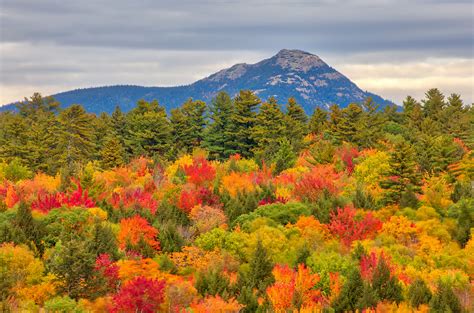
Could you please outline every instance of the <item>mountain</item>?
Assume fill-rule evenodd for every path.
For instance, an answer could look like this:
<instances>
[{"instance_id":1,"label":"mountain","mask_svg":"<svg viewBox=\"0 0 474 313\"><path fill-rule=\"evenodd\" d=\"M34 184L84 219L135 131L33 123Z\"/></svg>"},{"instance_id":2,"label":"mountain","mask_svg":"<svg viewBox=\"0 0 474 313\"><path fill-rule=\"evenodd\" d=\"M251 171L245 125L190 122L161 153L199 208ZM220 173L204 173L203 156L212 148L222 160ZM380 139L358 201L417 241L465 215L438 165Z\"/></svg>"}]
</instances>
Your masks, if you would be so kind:
<instances>
[{"instance_id":1,"label":"mountain","mask_svg":"<svg viewBox=\"0 0 474 313\"><path fill-rule=\"evenodd\" d=\"M382 106L392 103L377 95L362 90L345 76L327 64L319 57L310 53L298 50L289 50L285 49L280 51L274 56L254 64L241 63L220 71L189 85L173 87L147 87L124 85L79 89L60 93L53 95L64 107L77 103L81 104L90 112L98 113L103 112L111 113L116 105L120 105L123 111L127 111L133 108L139 99L151 100L156 99L169 110L178 106L190 97L208 102L220 91L224 90L233 96L243 89L251 89L263 100L273 95L281 103L285 103L289 97L294 97L304 108L309 115L317 105L326 108L335 103L343 107L354 102L360 103L368 97L372 97L375 102ZM8 109L7 106L0 109Z\"/></svg>"}]
</instances>

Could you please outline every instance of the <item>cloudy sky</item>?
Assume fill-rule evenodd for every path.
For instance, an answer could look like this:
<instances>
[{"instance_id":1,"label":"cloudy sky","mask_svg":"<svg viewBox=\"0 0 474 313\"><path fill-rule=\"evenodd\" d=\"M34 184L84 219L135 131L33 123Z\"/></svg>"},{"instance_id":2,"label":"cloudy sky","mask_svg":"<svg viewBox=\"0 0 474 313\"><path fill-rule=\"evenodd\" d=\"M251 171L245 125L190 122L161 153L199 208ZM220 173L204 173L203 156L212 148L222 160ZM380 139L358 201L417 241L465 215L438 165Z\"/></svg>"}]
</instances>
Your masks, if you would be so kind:
<instances>
[{"instance_id":1,"label":"cloudy sky","mask_svg":"<svg viewBox=\"0 0 474 313\"><path fill-rule=\"evenodd\" d=\"M437 87L446 93L460 93L466 103L474 102L474 6L470 0L225 0L133 0L95 0L91 1L63 0L0 0L0 104L11 102L38 91L46 95L77 88L118 84L132 84L150 86L165 86L187 84L221 69L240 62L253 63L273 55L282 48L301 49L318 55L361 87L398 103L408 94L421 98L428 88Z\"/></svg>"}]
</instances>

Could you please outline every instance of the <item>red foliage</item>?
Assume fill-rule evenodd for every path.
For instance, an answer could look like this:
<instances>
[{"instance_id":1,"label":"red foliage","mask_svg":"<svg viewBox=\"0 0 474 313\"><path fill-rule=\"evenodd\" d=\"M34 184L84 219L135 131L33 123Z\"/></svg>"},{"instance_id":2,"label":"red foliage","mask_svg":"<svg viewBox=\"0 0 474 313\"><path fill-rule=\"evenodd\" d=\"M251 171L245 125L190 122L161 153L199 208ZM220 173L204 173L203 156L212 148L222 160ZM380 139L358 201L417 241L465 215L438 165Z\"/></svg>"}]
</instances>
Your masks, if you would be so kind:
<instances>
[{"instance_id":1,"label":"red foliage","mask_svg":"<svg viewBox=\"0 0 474 313\"><path fill-rule=\"evenodd\" d=\"M346 169L347 173L351 174L353 171L355 166L353 160L359 156L359 153L357 149L353 147L343 146L345 147L342 147L336 152L346 167Z\"/></svg>"},{"instance_id":2,"label":"red foliage","mask_svg":"<svg viewBox=\"0 0 474 313\"><path fill-rule=\"evenodd\" d=\"M37 194L37 199L32 202L32 210L34 210L47 214L50 210L64 206L69 207L80 207L91 208L96 206L95 202L88 195L88 191L82 189L80 182L76 181L77 189L69 194L65 194L61 192L54 193L52 194L48 194L42 191Z\"/></svg>"},{"instance_id":3,"label":"red foliage","mask_svg":"<svg viewBox=\"0 0 474 313\"><path fill-rule=\"evenodd\" d=\"M187 177L188 182L197 185L202 185L211 182L215 177L215 170L205 158L198 158L194 160L192 165L185 165L183 169Z\"/></svg>"},{"instance_id":4,"label":"red foliage","mask_svg":"<svg viewBox=\"0 0 474 313\"><path fill-rule=\"evenodd\" d=\"M219 206L220 203L218 198L212 191L207 188L202 187L197 189L184 189L182 190L177 204L178 208L179 208L187 213L191 212L192 208L198 205Z\"/></svg>"},{"instance_id":5,"label":"red foliage","mask_svg":"<svg viewBox=\"0 0 474 313\"><path fill-rule=\"evenodd\" d=\"M277 203L282 203L284 204L288 202L288 199L282 197L278 197L274 199L268 197L259 201L258 206L270 204Z\"/></svg>"},{"instance_id":6,"label":"red foliage","mask_svg":"<svg viewBox=\"0 0 474 313\"><path fill-rule=\"evenodd\" d=\"M138 188L134 190L128 190L119 194L115 192L109 202L115 209L122 207L129 209L138 210L144 208L149 209L152 214L155 214L158 207L158 203L154 198L153 200L152 194Z\"/></svg>"},{"instance_id":7,"label":"red foliage","mask_svg":"<svg viewBox=\"0 0 474 313\"><path fill-rule=\"evenodd\" d=\"M113 312L133 312L152 313L161 311L161 306L165 300L165 292L166 282L163 280L148 279L140 276L133 279L124 285L119 292L113 298L113 304L110 311Z\"/></svg>"},{"instance_id":8,"label":"red foliage","mask_svg":"<svg viewBox=\"0 0 474 313\"><path fill-rule=\"evenodd\" d=\"M40 212L46 214L51 210L55 208L58 208L62 206L61 201L61 193L47 194L44 192L39 192L37 195L37 200L33 201L31 206L32 210L35 210Z\"/></svg>"},{"instance_id":9,"label":"red foliage","mask_svg":"<svg viewBox=\"0 0 474 313\"><path fill-rule=\"evenodd\" d=\"M320 165L313 168L312 171L306 174L296 183L295 190L297 193L297 195L300 199L307 200L314 202L319 198L324 191L326 191L332 194L337 193L340 189L337 183L341 176L339 173L336 173L333 166Z\"/></svg>"},{"instance_id":10,"label":"red foliage","mask_svg":"<svg viewBox=\"0 0 474 313\"><path fill-rule=\"evenodd\" d=\"M114 263L110 258L109 254L102 254L97 257L95 264L95 270L97 271L105 277L109 288L114 289L116 288L119 282L119 266Z\"/></svg>"},{"instance_id":11,"label":"red foliage","mask_svg":"<svg viewBox=\"0 0 474 313\"><path fill-rule=\"evenodd\" d=\"M345 245L349 246L354 240L362 240L373 235L382 228L382 222L379 220L373 217L372 213L368 213L361 219L356 219L356 210L348 206L347 205L344 209L338 208L336 212L331 212L331 221L328 227L331 232L339 237Z\"/></svg>"}]
</instances>

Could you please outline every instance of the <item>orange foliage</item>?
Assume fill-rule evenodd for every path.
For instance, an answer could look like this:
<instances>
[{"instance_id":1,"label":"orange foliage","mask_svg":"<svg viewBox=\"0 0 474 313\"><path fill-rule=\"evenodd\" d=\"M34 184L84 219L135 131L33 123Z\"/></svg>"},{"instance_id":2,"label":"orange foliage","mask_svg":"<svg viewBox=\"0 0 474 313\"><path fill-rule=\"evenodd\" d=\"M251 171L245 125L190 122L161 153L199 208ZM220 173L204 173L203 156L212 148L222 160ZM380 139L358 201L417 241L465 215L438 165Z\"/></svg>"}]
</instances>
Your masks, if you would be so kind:
<instances>
[{"instance_id":1,"label":"orange foliage","mask_svg":"<svg viewBox=\"0 0 474 313\"><path fill-rule=\"evenodd\" d=\"M121 249L125 249L128 242L133 245L138 244L140 240L143 240L153 248L156 250L160 250L160 244L157 240L158 230L151 226L146 219L143 218L136 214L134 217L122 219L120 222L120 231L118 235L118 239L119 243Z\"/></svg>"},{"instance_id":2,"label":"orange foliage","mask_svg":"<svg viewBox=\"0 0 474 313\"><path fill-rule=\"evenodd\" d=\"M239 304L236 300L232 298L227 301L223 300L220 296L216 295L217 296L207 296L204 300L191 304L190 307L194 313L199 313L222 312L230 313L234 312L236 313L240 311L243 305Z\"/></svg>"},{"instance_id":3,"label":"orange foliage","mask_svg":"<svg viewBox=\"0 0 474 313\"><path fill-rule=\"evenodd\" d=\"M223 225L226 221L226 217L224 213L221 209L208 206L203 206L197 205L191 210L190 217L194 224L194 225L199 233L204 233L216 227Z\"/></svg>"},{"instance_id":4,"label":"orange foliage","mask_svg":"<svg viewBox=\"0 0 474 313\"><path fill-rule=\"evenodd\" d=\"M239 193L251 192L255 190L254 184L253 175L248 173L242 173L232 172L228 175L223 177L222 180L221 192L226 191L233 197L234 197Z\"/></svg>"},{"instance_id":5,"label":"orange foliage","mask_svg":"<svg viewBox=\"0 0 474 313\"><path fill-rule=\"evenodd\" d=\"M15 188L12 184L9 184L6 190L6 192L5 203L8 208L11 208L20 201L20 197Z\"/></svg>"}]
</instances>

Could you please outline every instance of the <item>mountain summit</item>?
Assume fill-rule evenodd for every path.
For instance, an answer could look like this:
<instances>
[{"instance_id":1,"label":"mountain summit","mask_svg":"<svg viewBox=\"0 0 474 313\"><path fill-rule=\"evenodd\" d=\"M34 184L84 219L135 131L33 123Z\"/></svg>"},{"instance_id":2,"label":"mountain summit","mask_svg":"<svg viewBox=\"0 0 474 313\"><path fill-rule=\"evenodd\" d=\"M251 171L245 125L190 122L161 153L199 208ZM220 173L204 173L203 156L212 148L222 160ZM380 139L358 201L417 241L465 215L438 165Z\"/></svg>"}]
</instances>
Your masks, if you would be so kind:
<instances>
[{"instance_id":1,"label":"mountain summit","mask_svg":"<svg viewBox=\"0 0 474 313\"><path fill-rule=\"evenodd\" d=\"M327 64L318 56L304 51L283 49L272 57L253 64L241 63L220 71L189 85L176 87L113 86L81 89L64 92L53 95L63 106L68 106L74 103L81 103L89 112L112 112L116 105L120 105L123 111L127 111L134 107L138 99L152 100L156 99L169 110L182 104L186 99L190 97L208 102L220 91L227 91L232 97L243 89L250 89L263 99L273 96L281 103L285 103L289 97L294 97L304 108L309 115L318 106L326 108L335 103L343 107L353 102L362 102L368 97L372 97L375 102L383 106L390 103L379 96L362 90L345 76Z\"/></svg>"}]
</instances>

